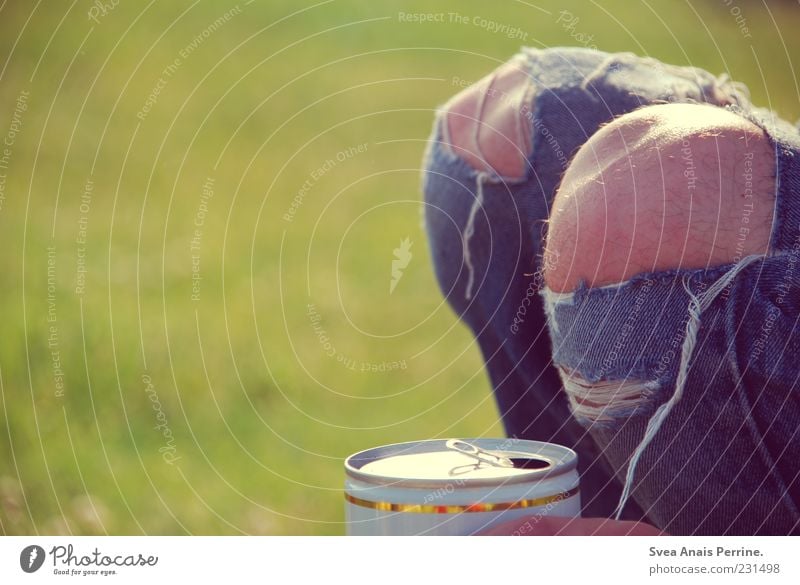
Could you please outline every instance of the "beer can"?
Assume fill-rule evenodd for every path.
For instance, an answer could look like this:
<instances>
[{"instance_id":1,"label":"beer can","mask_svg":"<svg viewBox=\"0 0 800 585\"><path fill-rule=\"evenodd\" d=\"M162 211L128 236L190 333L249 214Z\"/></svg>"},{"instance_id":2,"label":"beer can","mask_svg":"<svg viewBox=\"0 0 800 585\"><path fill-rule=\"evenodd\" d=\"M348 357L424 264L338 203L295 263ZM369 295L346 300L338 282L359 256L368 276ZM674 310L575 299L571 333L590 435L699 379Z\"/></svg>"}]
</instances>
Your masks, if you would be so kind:
<instances>
[{"instance_id":1,"label":"beer can","mask_svg":"<svg viewBox=\"0 0 800 585\"><path fill-rule=\"evenodd\" d=\"M516 439L477 438L473 439L438 439L386 445L357 453L345 459L345 489L347 533L351 535L460 535L475 534L503 522L527 516L540 517L545 515L575 517L580 515L579 477L577 471L577 455L570 449L556 444Z\"/></svg>"}]
</instances>

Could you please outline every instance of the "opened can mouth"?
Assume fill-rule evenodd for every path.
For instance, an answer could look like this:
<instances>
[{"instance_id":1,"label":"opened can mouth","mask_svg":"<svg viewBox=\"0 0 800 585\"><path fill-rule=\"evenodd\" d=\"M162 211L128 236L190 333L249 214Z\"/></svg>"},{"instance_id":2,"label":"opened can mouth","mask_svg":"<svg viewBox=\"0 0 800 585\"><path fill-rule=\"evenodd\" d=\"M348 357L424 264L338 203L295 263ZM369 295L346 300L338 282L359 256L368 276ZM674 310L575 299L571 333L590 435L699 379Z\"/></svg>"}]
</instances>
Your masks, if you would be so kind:
<instances>
[{"instance_id":1,"label":"opened can mouth","mask_svg":"<svg viewBox=\"0 0 800 585\"><path fill-rule=\"evenodd\" d=\"M577 456L572 450L562 446L543 442L512 439L442 439L394 444L362 451L347 458L345 462L346 474L352 478L372 484L399 487L438 487L451 483L455 478L465 487L495 486L503 484L524 483L541 480L570 472L576 468Z\"/></svg>"},{"instance_id":2,"label":"opened can mouth","mask_svg":"<svg viewBox=\"0 0 800 585\"><path fill-rule=\"evenodd\" d=\"M515 468L532 469L545 469L551 466L551 462L538 457L512 457L510 459Z\"/></svg>"}]
</instances>

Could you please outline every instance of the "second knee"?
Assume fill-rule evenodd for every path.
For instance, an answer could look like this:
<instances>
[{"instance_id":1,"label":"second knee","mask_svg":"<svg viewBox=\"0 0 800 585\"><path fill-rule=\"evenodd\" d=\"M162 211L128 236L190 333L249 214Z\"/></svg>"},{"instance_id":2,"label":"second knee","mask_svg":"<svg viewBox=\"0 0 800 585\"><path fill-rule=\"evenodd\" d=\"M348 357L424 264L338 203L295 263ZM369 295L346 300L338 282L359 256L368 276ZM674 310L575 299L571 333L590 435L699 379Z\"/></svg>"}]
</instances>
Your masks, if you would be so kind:
<instances>
[{"instance_id":1,"label":"second knee","mask_svg":"<svg viewBox=\"0 0 800 585\"><path fill-rule=\"evenodd\" d=\"M735 113L713 106L689 104L669 104L643 108L614 120L595 134L576 154L555 197L549 222L544 267L546 284L555 292L570 292L583 280L589 287L622 282L637 274L661 270L701 268L729 263L751 254L765 253L768 249L774 210L775 164L773 148L763 130Z\"/></svg>"}]
</instances>

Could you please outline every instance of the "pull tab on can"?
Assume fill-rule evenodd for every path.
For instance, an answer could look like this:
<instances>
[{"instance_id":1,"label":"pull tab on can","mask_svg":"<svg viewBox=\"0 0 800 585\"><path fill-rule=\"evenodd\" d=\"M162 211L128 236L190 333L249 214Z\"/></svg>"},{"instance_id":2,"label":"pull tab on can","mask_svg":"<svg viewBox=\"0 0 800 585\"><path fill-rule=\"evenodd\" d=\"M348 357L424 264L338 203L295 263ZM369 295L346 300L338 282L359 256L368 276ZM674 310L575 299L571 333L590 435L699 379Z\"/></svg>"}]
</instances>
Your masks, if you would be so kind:
<instances>
[{"instance_id":1,"label":"pull tab on can","mask_svg":"<svg viewBox=\"0 0 800 585\"><path fill-rule=\"evenodd\" d=\"M513 468L514 464L510 459L504 456L481 449L474 445L462 440L456 439L451 439L446 442L446 447L476 459L480 462L499 467Z\"/></svg>"}]
</instances>

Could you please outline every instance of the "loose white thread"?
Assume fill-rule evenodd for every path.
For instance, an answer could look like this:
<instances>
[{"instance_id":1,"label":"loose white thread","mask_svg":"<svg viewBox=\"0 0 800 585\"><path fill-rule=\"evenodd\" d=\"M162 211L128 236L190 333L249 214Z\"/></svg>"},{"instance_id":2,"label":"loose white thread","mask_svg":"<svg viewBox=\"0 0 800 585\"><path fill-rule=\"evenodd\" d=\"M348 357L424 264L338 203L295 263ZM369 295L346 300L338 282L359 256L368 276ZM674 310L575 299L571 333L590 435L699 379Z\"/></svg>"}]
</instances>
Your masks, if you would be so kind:
<instances>
[{"instance_id":1,"label":"loose white thread","mask_svg":"<svg viewBox=\"0 0 800 585\"><path fill-rule=\"evenodd\" d=\"M636 467L644 451L658 432L669 413L682 397L689 371L690 361L697 339L697 335L700 325L700 315L725 288L738 273L750 264L757 260L762 259L763 255L752 255L744 258L710 286L706 292L698 296L694 295L688 287L688 282L684 279L684 286L691 299L688 307L689 317L686 327L686 336L683 343L675 390L670 399L659 407L649 421L643 439L635 449L628 465L625 483L615 514L615 518L619 519L626 503L630 496Z\"/></svg>"},{"instance_id":2,"label":"loose white thread","mask_svg":"<svg viewBox=\"0 0 800 585\"><path fill-rule=\"evenodd\" d=\"M469 246L469 242L475 231L475 220L478 210L482 207L484 199L483 194L483 183L487 176L485 172L480 172L476 177L477 186L475 199L472 204L465 228L463 232L462 241L464 262L468 271L468 279L465 290L465 298L469 301L472 297L472 290L474 283L474 268L471 254Z\"/></svg>"},{"instance_id":3,"label":"loose white thread","mask_svg":"<svg viewBox=\"0 0 800 585\"><path fill-rule=\"evenodd\" d=\"M465 289L465 299L469 301L472 297L472 289L474 285L474 267L469 246L469 242L475 231L475 220L478 211L484 203L483 188L483 183L488 177L488 173L481 171L476 174L476 195L471 207L462 237L463 254L464 262L468 271L468 279ZM486 91L482 93L476 106L475 121L475 126L472 139L476 150L480 155L482 164L489 166L485 156L481 149L479 139L487 95L489 94L494 83L497 73L493 72L488 82Z\"/></svg>"}]
</instances>

